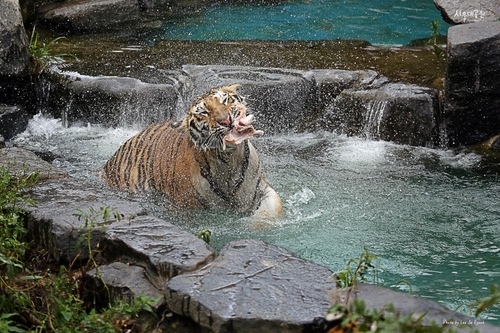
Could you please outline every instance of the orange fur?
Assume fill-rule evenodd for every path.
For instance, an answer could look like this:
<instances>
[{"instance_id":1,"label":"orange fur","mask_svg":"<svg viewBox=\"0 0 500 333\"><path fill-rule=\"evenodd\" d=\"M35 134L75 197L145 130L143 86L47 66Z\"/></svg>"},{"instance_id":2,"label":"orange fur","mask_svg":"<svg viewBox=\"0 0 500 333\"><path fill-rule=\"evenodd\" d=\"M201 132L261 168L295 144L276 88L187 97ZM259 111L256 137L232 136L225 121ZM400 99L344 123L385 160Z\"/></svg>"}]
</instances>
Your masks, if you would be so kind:
<instances>
[{"instance_id":1,"label":"orange fur","mask_svg":"<svg viewBox=\"0 0 500 333\"><path fill-rule=\"evenodd\" d=\"M178 127L171 122L164 122L150 125L123 144L101 169L100 175L110 186L137 191L157 190L163 192L172 204L178 207L193 208L203 208L223 207L246 211L261 211L262 215L273 216L281 214L281 201L275 191L268 185L256 151L248 139L239 144L232 145L226 150L221 139L230 129L226 123L237 118L235 113L244 111L243 98L235 93L236 85L208 92L193 103L187 116ZM204 141L212 129L218 139Z\"/></svg>"}]
</instances>

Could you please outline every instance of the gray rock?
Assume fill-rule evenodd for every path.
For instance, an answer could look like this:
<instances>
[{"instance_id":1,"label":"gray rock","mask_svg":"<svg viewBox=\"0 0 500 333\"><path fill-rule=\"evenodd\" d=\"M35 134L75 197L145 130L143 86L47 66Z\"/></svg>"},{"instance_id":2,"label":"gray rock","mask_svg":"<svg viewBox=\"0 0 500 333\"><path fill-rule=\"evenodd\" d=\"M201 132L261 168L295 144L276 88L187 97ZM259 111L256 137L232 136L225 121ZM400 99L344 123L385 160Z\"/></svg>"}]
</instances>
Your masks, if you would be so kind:
<instances>
[{"instance_id":1,"label":"gray rock","mask_svg":"<svg viewBox=\"0 0 500 333\"><path fill-rule=\"evenodd\" d=\"M484 23L473 23L451 27L448 32L447 61L447 72L445 82L444 107L443 121L445 126L449 146L464 146L476 144L500 133L500 100L498 93L500 89L500 22L486 22Z\"/></svg>"},{"instance_id":2,"label":"gray rock","mask_svg":"<svg viewBox=\"0 0 500 333\"><path fill-rule=\"evenodd\" d=\"M24 131L28 124L29 117L27 112L22 108L18 106L13 106L5 105L0 103L0 134L7 140L11 139L14 136Z\"/></svg>"},{"instance_id":3,"label":"gray rock","mask_svg":"<svg viewBox=\"0 0 500 333\"><path fill-rule=\"evenodd\" d=\"M34 153L23 149L14 147L15 148L5 148L0 150L0 166L2 166L9 170L10 174L16 176L25 176L37 171L39 172L39 179L41 182L59 180L64 179L68 177L67 173L60 169L54 167L41 159Z\"/></svg>"},{"instance_id":4,"label":"gray rock","mask_svg":"<svg viewBox=\"0 0 500 333\"><path fill-rule=\"evenodd\" d=\"M362 71L355 71L331 69L310 70L313 86L307 102L308 114L309 119L305 124L305 128L309 130L321 130L328 126L322 122L325 109L330 105L332 105L339 94L346 89L352 89L361 90L371 88L376 88L389 80L387 78L372 70Z\"/></svg>"},{"instance_id":5,"label":"gray rock","mask_svg":"<svg viewBox=\"0 0 500 333\"><path fill-rule=\"evenodd\" d=\"M132 0L70 0L61 4L57 3L53 3L41 8L41 18L45 24L56 29L73 32L96 31L105 30L140 21L141 17L140 13L139 2Z\"/></svg>"},{"instance_id":6,"label":"gray rock","mask_svg":"<svg viewBox=\"0 0 500 333\"><path fill-rule=\"evenodd\" d=\"M242 85L238 92L247 97L247 102L250 112L256 115L254 124L256 129L260 129L272 133L281 133L295 130L305 116L304 114L307 108L306 103L312 84L309 74L304 71L273 68L264 68L237 66L220 66L214 65L206 66L184 65L183 70L192 78L193 86L190 93L186 96L189 101L212 88L238 83Z\"/></svg>"},{"instance_id":7,"label":"gray rock","mask_svg":"<svg viewBox=\"0 0 500 333\"><path fill-rule=\"evenodd\" d=\"M29 46L28 38L24 29L23 22L19 5L19 1L15 0L4 0L0 2L0 77L19 76L27 76L31 70L31 64L29 56Z\"/></svg>"},{"instance_id":8,"label":"gray rock","mask_svg":"<svg viewBox=\"0 0 500 333\"><path fill-rule=\"evenodd\" d=\"M434 146L437 140L438 126L436 119L436 114L439 109L438 92L434 89L411 85L397 84L387 84L377 89L359 90L347 89L340 93L331 105L327 107L323 120L325 127L331 130L349 135L365 135L373 139L379 139L404 144L420 146Z\"/></svg>"},{"instance_id":9,"label":"gray rock","mask_svg":"<svg viewBox=\"0 0 500 333\"><path fill-rule=\"evenodd\" d=\"M196 272L180 275L171 279L166 285L165 296L169 309L178 314L188 316L201 325L216 332L302 332L312 327L315 318L324 317L330 305L328 298L328 291L336 288L335 283L329 278L332 272L326 268L301 259L285 249L254 240L240 240L228 243L221 251L218 257L210 264Z\"/></svg>"},{"instance_id":10,"label":"gray rock","mask_svg":"<svg viewBox=\"0 0 500 333\"><path fill-rule=\"evenodd\" d=\"M500 17L500 2L496 0L434 0L434 4L441 12L443 18L447 23L456 24L480 22L492 22L497 21Z\"/></svg>"},{"instance_id":11,"label":"gray rock","mask_svg":"<svg viewBox=\"0 0 500 333\"><path fill-rule=\"evenodd\" d=\"M487 324L480 320L460 314L451 310L440 304L421 297L414 296L402 293L375 285L359 283L357 288L356 297L364 300L367 308L374 309L381 309L389 303L393 304L399 313L403 316L411 315L414 320L425 314L423 321L423 325L429 325L433 322L440 326L449 323L449 326L456 328L460 332L470 332L469 328L461 329L457 327L459 322L468 324L472 328L484 333L500 333L500 327Z\"/></svg>"},{"instance_id":12,"label":"gray rock","mask_svg":"<svg viewBox=\"0 0 500 333\"><path fill-rule=\"evenodd\" d=\"M94 77L72 73L62 72L53 67L47 77L51 83L52 95L57 96L50 100L48 107L58 110L56 117L61 117L65 114L64 118L70 123L81 121L95 123L103 123L109 126L147 125L153 122L180 117L176 112L180 109L178 104L182 102L179 97L178 82L173 78L162 78L166 81L159 83L147 83L134 78L109 76Z\"/></svg>"},{"instance_id":13,"label":"gray rock","mask_svg":"<svg viewBox=\"0 0 500 333\"><path fill-rule=\"evenodd\" d=\"M137 203L117 197L117 194L106 190L93 187L83 182L72 179L43 183L33 189L31 195L37 206L29 208L28 229L31 238L45 248L54 258L62 263L69 263L77 258L85 262L89 257L89 252L85 242L81 244L82 236L89 236L91 249L97 249L97 245L103 234L106 227L118 220L112 213L107 220L103 219L104 208L108 207L111 212L120 214L122 220L133 220L134 217L145 214L144 209ZM74 216L78 213L82 216Z\"/></svg>"},{"instance_id":14,"label":"gray rock","mask_svg":"<svg viewBox=\"0 0 500 333\"><path fill-rule=\"evenodd\" d=\"M194 235L177 227L166 221L150 216L139 216L129 222L114 223L107 228L100 246L104 246L103 255L108 260L125 262L133 264L138 263L145 267L150 281L158 288L162 289L166 282L178 274L193 271L213 260L215 253L205 242Z\"/></svg>"},{"instance_id":15,"label":"gray rock","mask_svg":"<svg viewBox=\"0 0 500 333\"><path fill-rule=\"evenodd\" d=\"M165 303L162 291L158 289L147 279L144 268L126 264L119 262L115 262L108 265L104 265L86 272L85 288L90 294L85 296L91 299L96 298L105 304L110 301L121 300L129 304L133 304L134 299L143 295L152 299L157 299L156 303L152 304L154 310L157 310ZM106 293L109 289L109 294Z\"/></svg>"}]
</instances>

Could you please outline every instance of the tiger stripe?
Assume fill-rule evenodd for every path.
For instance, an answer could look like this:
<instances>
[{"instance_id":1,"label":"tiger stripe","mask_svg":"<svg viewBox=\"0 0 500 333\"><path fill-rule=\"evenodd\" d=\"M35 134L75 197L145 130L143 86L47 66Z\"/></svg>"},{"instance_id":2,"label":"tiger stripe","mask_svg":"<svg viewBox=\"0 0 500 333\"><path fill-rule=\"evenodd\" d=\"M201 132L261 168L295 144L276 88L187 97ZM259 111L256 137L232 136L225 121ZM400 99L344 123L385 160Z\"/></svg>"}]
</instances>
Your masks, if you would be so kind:
<instances>
[{"instance_id":1,"label":"tiger stripe","mask_svg":"<svg viewBox=\"0 0 500 333\"><path fill-rule=\"evenodd\" d=\"M253 211L257 214L275 216L280 214L282 209L281 200L274 190L269 186L255 148L247 139L238 144L231 144L226 150L224 137L231 128L233 120L241 114L243 98L235 93L236 85L211 91L196 100L192 105L185 119L181 122L162 122L150 125L124 143L100 170L100 177L112 186L137 192L155 190L164 193L168 201L177 207L194 208L208 208L223 207L245 211Z\"/></svg>"}]
</instances>

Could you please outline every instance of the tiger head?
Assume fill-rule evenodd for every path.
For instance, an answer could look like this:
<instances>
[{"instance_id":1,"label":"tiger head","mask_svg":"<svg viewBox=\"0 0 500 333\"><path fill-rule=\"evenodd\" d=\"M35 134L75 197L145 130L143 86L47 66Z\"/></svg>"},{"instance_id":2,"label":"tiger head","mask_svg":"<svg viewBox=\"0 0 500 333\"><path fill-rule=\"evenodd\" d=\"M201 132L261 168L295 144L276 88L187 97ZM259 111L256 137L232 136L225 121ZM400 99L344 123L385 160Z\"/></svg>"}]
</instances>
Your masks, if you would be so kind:
<instances>
[{"instance_id":1,"label":"tiger head","mask_svg":"<svg viewBox=\"0 0 500 333\"><path fill-rule=\"evenodd\" d=\"M254 135L262 135L263 131L257 131L252 127L253 115L246 115L245 99L235 91L239 85L232 85L211 90L196 99L192 104L187 115L183 121L181 126L189 131L191 139L195 146L205 151L211 149L222 150L226 150L226 142L233 144L238 144L250 138Z\"/></svg>"}]
</instances>

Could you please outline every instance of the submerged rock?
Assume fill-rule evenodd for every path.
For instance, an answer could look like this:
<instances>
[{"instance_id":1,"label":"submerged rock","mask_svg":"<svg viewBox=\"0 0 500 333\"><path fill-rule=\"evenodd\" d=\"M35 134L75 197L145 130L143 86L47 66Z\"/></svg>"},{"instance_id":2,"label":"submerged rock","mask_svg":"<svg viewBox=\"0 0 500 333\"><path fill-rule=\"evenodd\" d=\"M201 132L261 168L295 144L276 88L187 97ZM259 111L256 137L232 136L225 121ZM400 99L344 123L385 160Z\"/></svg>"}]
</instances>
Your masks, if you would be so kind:
<instances>
[{"instance_id":1,"label":"submerged rock","mask_svg":"<svg viewBox=\"0 0 500 333\"><path fill-rule=\"evenodd\" d=\"M449 146L467 146L476 144L486 140L495 135L500 133L500 100L499 96L500 86L500 22L473 23L451 27L448 32L447 69L444 98L444 122Z\"/></svg>"}]
</instances>

